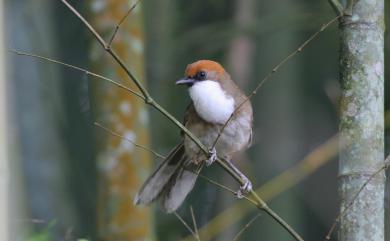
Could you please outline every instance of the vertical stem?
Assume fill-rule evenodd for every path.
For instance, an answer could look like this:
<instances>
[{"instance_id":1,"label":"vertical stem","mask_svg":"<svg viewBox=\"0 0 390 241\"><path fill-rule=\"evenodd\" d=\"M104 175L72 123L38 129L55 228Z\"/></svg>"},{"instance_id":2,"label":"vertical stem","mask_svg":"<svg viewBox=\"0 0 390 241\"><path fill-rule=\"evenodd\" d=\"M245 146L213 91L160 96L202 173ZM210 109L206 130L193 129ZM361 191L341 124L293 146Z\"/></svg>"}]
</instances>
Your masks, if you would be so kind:
<instances>
[{"instance_id":1,"label":"vertical stem","mask_svg":"<svg viewBox=\"0 0 390 241\"><path fill-rule=\"evenodd\" d=\"M339 187L341 203L341 212L349 204L354 195L370 176L373 173L383 165L384 155L384 31L384 0L361 0L354 3L352 11L353 15L344 17L340 23L341 37L340 71L342 90L340 136L340 145L349 144L340 154L339 175ZM356 200L349 210L342 218L340 223L339 240L344 241L356 241L365 240L384 241L384 191L385 175L383 171L369 183Z\"/></svg>"},{"instance_id":2,"label":"vertical stem","mask_svg":"<svg viewBox=\"0 0 390 241\"><path fill-rule=\"evenodd\" d=\"M0 211L2 214L0 217L0 240L9 240L8 231L8 226L9 224L7 220L9 219L8 206L8 200L9 196L8 189L8 150L7 146L8 146L7 136L6 129L7 131L6 117L8 116L7 112L6 99L7 95L6 88L5 66L4 55L3 34L3 19L4 18L0 17L0 80ZM1 1L0 6L0 15L3 16L3 4Z\"/></svg>"}]
</instances>

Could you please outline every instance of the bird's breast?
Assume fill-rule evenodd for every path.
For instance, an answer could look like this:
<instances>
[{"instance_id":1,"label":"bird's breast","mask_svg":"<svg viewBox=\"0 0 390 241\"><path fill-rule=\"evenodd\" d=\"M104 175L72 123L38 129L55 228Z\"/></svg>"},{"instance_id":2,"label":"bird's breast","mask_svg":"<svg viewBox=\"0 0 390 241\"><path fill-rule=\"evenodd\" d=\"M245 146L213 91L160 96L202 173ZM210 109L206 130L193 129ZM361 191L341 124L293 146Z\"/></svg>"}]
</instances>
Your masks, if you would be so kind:
<instances>
[{"instance_id":1,"label":"bird's breast","mask_svg":"<svg viewBox=\"0 0 390 241\"><path fill-rule=\"evenodd\" d=\"M225 93L218 82L213 81L209 80L204 80L193 85L189 90L190 96L194 104L195 109L198 115L203 119L208 122L218 124L224 124L230 117L234 110L234 99L230 96Z\"/></svg>"}]
</instances>

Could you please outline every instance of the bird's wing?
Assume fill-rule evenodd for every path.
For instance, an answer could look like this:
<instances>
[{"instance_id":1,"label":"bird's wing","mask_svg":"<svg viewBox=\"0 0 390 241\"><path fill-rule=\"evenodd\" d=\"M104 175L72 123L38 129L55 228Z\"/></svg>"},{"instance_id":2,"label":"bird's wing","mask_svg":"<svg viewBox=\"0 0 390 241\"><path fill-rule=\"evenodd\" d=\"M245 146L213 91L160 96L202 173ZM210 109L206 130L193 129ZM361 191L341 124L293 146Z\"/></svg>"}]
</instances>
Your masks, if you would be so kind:
<instances>
[{"instance_id":1,"label":"bird's wing","mask_svg":"<svg viewBox=\"0 0 390 241\"><path fill-rule=\"evenodd\" d=\"M174 148L170 153L166 159L161 163L151 176L147 179L142 187L134 199L134 204L148 204L155 200L160 194L164 187L169 181L174 174L182 167L186 157L184 150L184 145L182 141L181 143Z\"/></svg>"},{"instance_id":2,"label":"bird's wing","mask_svg":"<svg viewBox=\"0 0 390 241\"><path fill-rule=\"evenodd\" d=\"M190 117L195 111L195 115L196 113L193 102L191 100L191 102L187 107L185 111L183 121L183 125L186 126L189 119L189 115ZM183 130L182 129L180 133L182 137L183 136L185 135L185 134Z\"/></svg>"}]
</instances>

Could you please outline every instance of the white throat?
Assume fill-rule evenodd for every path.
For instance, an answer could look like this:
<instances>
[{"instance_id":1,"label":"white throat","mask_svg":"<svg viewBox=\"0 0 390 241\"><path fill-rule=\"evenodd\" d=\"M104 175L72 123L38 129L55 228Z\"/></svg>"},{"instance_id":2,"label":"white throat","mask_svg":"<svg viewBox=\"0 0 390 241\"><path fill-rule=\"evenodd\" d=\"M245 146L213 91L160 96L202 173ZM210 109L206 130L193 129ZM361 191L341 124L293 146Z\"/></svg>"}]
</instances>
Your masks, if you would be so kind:
<instances>
[{"instance_id":1,"label":"white throat","mask_svg":"<svg viewBox=\"0 0 390 241\"><path fill-rule=\"evenodd\" d=\"M219 83L209 80L205 80L200 82L195 83L192 87L189 88L189 93L198 114L201 118L208 122L215 123L224 124L228 119L234 110L234 99L223 91Z\"/></svg>"}]
</instances>

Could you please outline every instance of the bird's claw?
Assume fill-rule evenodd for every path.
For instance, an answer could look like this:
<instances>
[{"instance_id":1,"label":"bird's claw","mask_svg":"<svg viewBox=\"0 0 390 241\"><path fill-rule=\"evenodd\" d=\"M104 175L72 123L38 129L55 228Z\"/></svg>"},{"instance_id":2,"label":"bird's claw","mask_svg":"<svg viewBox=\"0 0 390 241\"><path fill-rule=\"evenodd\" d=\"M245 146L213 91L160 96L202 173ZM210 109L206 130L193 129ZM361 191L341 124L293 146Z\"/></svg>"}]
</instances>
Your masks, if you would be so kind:
<instances>
[{"instance_id":1,"label":"bird's claw","mask_svg":"<svg viewBox=\"0 0 390 241\"><path fill-rule=\"evenodd\" d=\"M243 185L241 185L239 189L236 193L237 199L238 197L240 199L244 197L244 194L246 194L252 191L252 183L245 177L243 181L244 182Z\"/></svg>"},{"instance_id":2,"label":"bird's claw","mask_svg":"<svg viewBox=\"0 0 390 241\"><path fill-rule=\"evenodd\" d=\"M216 161L217 157L217 153L215 147L209 150L209 157L206 161L206 166L209 166Z\"/></svg>"}]
</instances>

